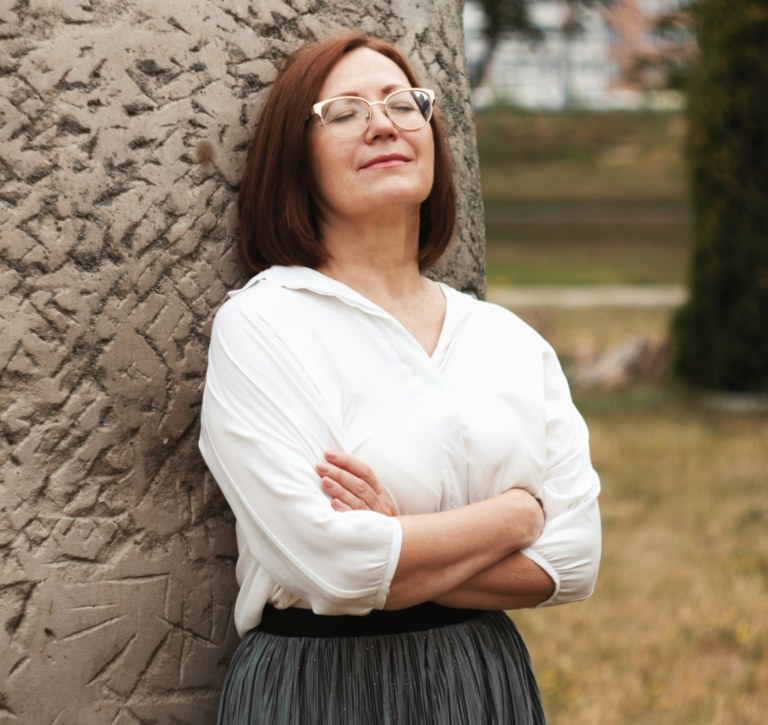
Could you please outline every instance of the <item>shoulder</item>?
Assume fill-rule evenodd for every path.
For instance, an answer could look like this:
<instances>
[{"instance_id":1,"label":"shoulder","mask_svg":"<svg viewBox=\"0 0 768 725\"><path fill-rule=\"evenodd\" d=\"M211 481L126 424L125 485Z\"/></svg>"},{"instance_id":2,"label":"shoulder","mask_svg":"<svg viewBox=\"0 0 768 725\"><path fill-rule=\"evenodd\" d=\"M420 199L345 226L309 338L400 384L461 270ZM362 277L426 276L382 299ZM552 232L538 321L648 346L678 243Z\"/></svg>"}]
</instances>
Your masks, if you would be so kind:
<instances>
[{"instance_id":1,"label":"shoulder","mask_svg":"<svg viewBox=\"0 0 768 725\"><path fill-rule=\"evenodd\" d=\"M474 358L480 357L492 361L508 370L515 370L517 374L529 374L538 379L551 373L553 364L557 367L559 363L553 348L542 335L512 311L503 306L476 298L472 295L450 287L454 311L453 321L462 340L461 348Z\"/></svg>"},{"instance_id":2,"label":"shoulder","mask_svg":"<svg viewBox=\"0 0 768 725\"><path fill-rule=\"evenodd\" d=\"M301 317L295 290L267 280L234 291L223 303L214 316L210 330L209 354L215 359L215 351L224 351L232 360L237 359L251 367L256 361L265 365L265 359L272 359L276 356L283 357L290 352L295 329Z\"/></svg>"},{"instance_id":3,"label":"shoulder","mask_svg":"<svg viewBox=\"0 0 768 725\"><path fill-rule=\"evenodd\" d=\"M473 308L473 322L475 338L484 348L487 356L493 356L503 360L507 374L511 372L532 384L531 390L540 392L550 420L559 419L570 421L567 426L572 426L574 414L578 420L578 413L573 405L569 384L558 355L550 343L536 330L507 308L485 301L477 301ZM574 430L582 430L583 421L576 424L576 428L568 427L564 435L571 435ZM555 429L551 429L548 435L555 435Z\"/></svg>"},{"instance_id":4,"label":"shoulder","mask_svg":"<svg viewBox=\"0 0 768 725\"><path fill-rule=\"evenodd\" d=\"M214 316L213 329L219 333L233 333L242 332L250 326L267 323L276 316L285 316L287 305L290 301L291 291L280 285L269 281L262 281L257 283L249 283L243 288L230 292L222 305Z\"/></svg>"},{"instance_id":5,"label":"shoulder","mask_svg":"<svg viewBox=\"0 0 768 725\"><path fill-rule=\"evenodd\" d=\"M481 329L483 333L503 338L504 340L513 344L518 348L543 354L551 350L551 346L540 333L523 320L515 313L503 306L483 300L476 300L472 313L472 323Z\"/></svg>"}]
</instances>

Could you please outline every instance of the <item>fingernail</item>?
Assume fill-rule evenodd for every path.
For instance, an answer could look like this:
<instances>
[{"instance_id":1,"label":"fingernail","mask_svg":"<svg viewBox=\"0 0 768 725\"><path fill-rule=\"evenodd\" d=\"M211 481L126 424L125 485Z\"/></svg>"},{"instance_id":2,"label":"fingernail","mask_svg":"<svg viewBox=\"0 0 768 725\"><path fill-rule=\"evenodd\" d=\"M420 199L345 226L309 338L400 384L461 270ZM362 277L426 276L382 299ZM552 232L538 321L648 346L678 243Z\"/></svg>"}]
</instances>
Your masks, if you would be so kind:
<instances>
[{"instance_id":1,"label":"fingernail","mask_svg":"<svg viewBox=\"0 0 768 725\"><path fill-rule=\"evenodd\" d=\"M330 470L330 466L323 462L318 462L316 467L319 472L324 473L328 473Z\"/></svg>"},{"instance_id":2,"label":"fingernail","mask_svg":"<svg viewBox=\"0 0 768 725\"><path fill-rule=\"evenodd\" d=\"M332 481L324 479L322 481L322 485L325 487L330 489L333 485Z\"/></svg>"},{"instance_id":3,"label":"fingernail","mask_svg":"<svg viewBox=\"0 0 768 725\"><path fill-rule=\"evenodd\" d=\"M336 459L337 457L337 452L331 449L325 450L325 454L328 458L332 459Z\"/></svg>"}]
</instances>

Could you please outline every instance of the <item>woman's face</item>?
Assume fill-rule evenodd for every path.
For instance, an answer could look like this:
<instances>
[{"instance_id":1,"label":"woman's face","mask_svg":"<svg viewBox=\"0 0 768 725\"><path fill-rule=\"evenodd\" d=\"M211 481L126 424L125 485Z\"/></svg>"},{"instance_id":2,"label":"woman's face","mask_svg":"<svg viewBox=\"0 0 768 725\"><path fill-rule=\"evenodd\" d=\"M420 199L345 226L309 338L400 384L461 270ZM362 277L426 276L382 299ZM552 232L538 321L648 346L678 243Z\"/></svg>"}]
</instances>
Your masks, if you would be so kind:
<instances>
[{"instance_id":1,"label":"woman's face","mask_svg":"<svg viewBox=\"0 0 768 725\"><path fill-rule=\"evenodd\" d=\"M419 206L428 196L432 187L434 172L434 147L431 124L412 131L399 130L385 114L382 105L373 106L370 125L363 135L350 139L337 138L325 130L316 114L310 122L308 145L310 163L315 185L317 200L326 220L336 215L352 217L398 207ZM405 74L393 61L368 48L359 48L345 55L330 72L315 102L339 96L359 96L371 102L382 101L392 92L412 85ZM388 161L371 164L376 158L395 154L395 158Z\"/></svg>"}]
</instances>

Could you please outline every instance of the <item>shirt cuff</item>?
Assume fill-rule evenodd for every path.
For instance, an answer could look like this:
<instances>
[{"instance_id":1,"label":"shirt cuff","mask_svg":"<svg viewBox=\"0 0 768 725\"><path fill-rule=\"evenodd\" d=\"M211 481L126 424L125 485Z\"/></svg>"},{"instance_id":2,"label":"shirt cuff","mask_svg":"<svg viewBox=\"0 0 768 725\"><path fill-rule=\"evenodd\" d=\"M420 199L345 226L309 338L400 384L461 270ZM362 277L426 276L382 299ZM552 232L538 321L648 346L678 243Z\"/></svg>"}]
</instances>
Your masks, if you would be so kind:
<instances>
[{"instance_id":1,"label":"shirt cuff","mask_svg":"<svg viewBox=\"0 0 768 725\"><path fill-rule=\"evenodd\" d=\"M559 593L561 585L560 577L557 572L547 560L539 553L529 547L519 551L542 568L551 578L556 586L551 596L542 602L530 608L538 608L552 603Z\"/></svg>"},{"instance_id":2,"label":"shirt cuff","mask_svg":"<svg viewBox=\"0 0 768 725\"><path fill-rule=\"evenodd\" d=\"M395 573L399 559L402 542L402 529L400 521L395 517L387 517L391 523L393 535L389 561L385 574L380 586L374 605L374 609L379 610L383 610L390 590L390 585Z\"/></svg>"}]
</instances>

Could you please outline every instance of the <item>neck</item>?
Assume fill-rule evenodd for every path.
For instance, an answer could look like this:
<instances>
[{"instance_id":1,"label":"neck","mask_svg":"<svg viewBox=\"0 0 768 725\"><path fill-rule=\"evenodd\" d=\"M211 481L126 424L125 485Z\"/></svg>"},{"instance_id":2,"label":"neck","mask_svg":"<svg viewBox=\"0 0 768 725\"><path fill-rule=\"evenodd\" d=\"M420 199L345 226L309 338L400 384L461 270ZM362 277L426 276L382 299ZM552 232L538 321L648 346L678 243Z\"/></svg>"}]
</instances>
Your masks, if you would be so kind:
<instances>
[{"instance_id":1,"label":"neck","mask_svg":"<svg viewBox=\"0 0 768 725\"><path fill-rule=\"evenodd\" d=\"M325 223L320 224L324 247L330 252L331 260L316 269L322 273L345 284L382 307L401 301L406 301L424 290L425 278L420 274L418 266L419 204L405 210L401 207L355 217L326 216Z\"/></svg>"}]
</instances>

